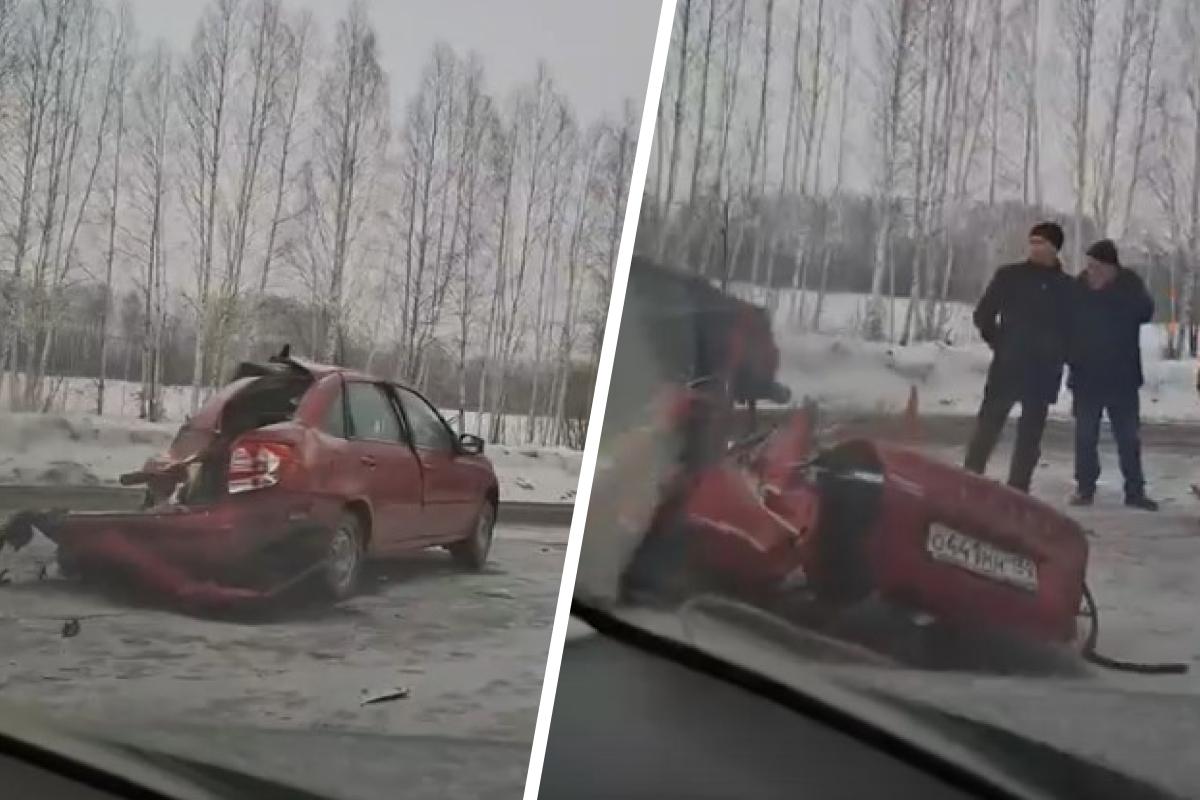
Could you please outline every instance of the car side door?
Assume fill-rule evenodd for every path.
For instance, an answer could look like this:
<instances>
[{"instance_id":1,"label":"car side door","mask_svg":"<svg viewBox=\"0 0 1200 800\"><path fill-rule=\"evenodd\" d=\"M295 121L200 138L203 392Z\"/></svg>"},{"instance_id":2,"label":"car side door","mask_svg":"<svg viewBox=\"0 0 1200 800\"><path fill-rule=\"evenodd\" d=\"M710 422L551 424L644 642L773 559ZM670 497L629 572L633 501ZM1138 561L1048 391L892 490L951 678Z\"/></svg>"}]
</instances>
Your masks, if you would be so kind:
<instances>
[{"instance_id":1,"label":"car side door","mask_svg":"<svg viewBox=\"0 0 1200 800\"><path fill-rule=\"evenodd\" d=\"M472 465L461 460L456 436L437 410L418 393L403 387L394 387L410 429L415 450L420 460L423 474L425 509L433 533L440 539L449 540L461 537L470 527L479 508L482 482Z\"/></svg>"},{"instance_id":2,"label":"car side door","mask_svg":"<svg viewBox=\"0 0 1200 800\"><path fill-rule=\"evenodd\" d=\"M386 553L404 549L419 536L424 526L421 468L410 444L407 430L388 389L384 385L363 381L351 381L346 384L346 393L348 432L354 459L353 468L363 471L373 515L372 544L377 552Z\"/></svg>"}]
</instances>

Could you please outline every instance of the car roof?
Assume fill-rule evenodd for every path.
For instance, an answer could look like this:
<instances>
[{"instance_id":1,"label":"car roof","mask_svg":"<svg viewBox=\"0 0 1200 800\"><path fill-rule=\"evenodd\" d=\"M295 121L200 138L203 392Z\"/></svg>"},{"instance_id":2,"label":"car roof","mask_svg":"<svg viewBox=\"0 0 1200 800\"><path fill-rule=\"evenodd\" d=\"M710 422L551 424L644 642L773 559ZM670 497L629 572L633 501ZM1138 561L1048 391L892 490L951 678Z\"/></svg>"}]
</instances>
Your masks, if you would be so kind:
<instances>
[{"instance_id":1,"label":"car roof","mask_svg":"<svg viewBox=\"0 0 1200 800\"><path fill-rule=\"evenodd\" d=\"M332 375L340 375L345 379L381 383L385 383L415 391L412 387L402 382L388 379L359 370L344 366L313 361L300 357L296 357L289 354L282 357L274 357L270 360L270 364L284 364L307 373L312 377L315 382Z\"/></svg>"},{"instance_id":2,"label":"car roof","mask_svg":"<svg viewBox=\"0 0 1200 800\"><path fill-rule=\"evenodd\" d=\"M345 366L323 363L292 355L290 345L284 345L278 353L267 359L265 363L251 362L241 362L233 377L233 381L248 377L259 377L272 374L277 374L287 369L304 374L316 382L333 375L341 375L344 379L389 384L418 393L416 389L406 384Z\"/></svg>"}]
</instances>

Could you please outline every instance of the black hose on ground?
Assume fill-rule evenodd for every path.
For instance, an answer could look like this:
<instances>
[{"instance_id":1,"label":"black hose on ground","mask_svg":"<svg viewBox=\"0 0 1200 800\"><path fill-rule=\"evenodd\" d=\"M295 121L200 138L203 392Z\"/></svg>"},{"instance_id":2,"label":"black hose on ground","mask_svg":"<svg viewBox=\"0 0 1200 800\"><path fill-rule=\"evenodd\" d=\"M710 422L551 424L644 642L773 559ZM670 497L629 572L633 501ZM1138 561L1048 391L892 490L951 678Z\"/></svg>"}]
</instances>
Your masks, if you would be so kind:
<instances>
[{"instance_id":1,"label":"black hose on ground","mask_svg":"<svg viewBox=\"0 0 1200 800\"><path fill-rule=\"evenodd\" d=\"M1134 662L1115 659L1099 654L1096 650L1099 632L1099 619L1098 608L1086 582L1083 587L1083 594L1087 612L1091 622L1089 633L1083 645L1082 655L1085 660L1097 666L1113 670L1148 675L1175 675L1186 674L1189 670L1189 665L1184 663L1150 663Z\"/></svg>"}]
</instances>

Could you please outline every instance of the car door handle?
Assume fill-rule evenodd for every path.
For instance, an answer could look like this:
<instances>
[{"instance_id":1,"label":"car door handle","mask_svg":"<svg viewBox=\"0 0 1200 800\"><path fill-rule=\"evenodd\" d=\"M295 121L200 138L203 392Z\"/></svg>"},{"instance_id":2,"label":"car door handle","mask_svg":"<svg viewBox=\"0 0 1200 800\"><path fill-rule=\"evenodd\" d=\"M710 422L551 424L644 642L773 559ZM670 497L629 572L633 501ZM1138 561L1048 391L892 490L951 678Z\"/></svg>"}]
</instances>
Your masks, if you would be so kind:
<instances>
[{"instance_id":1,"label":"car door handle","mask_svg":"<svg viewBox=\"0 0 1200 800\"><path fill-rule=\"evenodd\" d=\"M362 456L360 459L361 463L369 468L374 468L377 464L376 458L369 456Z\"/></svg>"}]
</instances>

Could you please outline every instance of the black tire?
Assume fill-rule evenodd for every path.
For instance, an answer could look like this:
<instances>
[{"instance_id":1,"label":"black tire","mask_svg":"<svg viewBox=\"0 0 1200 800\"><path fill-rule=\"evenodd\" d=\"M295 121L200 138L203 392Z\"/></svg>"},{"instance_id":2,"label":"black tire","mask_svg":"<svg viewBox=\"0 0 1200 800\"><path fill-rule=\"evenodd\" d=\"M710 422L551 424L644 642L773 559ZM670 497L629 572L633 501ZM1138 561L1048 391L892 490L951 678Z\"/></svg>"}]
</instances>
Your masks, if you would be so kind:
<instances>
[{"instance_id":1,"label":"black tire","mask_svg":"<svg viewBox=\"0 0 1200 800\"><path fill-rule=\"evenodd\" d=\"M75 581L83 581L85 578L85 571L81 562L78 558L71 554L66 552L60 547L57 551L55 556L57 569L60 576L65 579Z\"/></svg>"},{"instance_id":2,"label":"black tire","mask_svg":"<svg viewBox=\"0 0 1200 800\"><path fill-rule=\"evenodd\" d=\"M456 562L462 566L475 571L482 570L486 564L492 543L496 518L496 504L490 498L483 503L470 533L466 538L447 547Z\"/></svg>"},{"instance_id":3,"label":"black tire","mask_svg":"<svg viewBox=\"0 0 1200 800\"><path fill-rule=\"evenodd\" d=\"M362 520L355 514L345 511L329 535L324 553L325 563L317 574L318 585L322 593L331 600L340 601L353 595L357 590L365 557L365 539Z\"/></svg>"}]
</instances>

